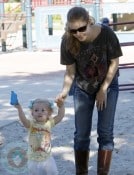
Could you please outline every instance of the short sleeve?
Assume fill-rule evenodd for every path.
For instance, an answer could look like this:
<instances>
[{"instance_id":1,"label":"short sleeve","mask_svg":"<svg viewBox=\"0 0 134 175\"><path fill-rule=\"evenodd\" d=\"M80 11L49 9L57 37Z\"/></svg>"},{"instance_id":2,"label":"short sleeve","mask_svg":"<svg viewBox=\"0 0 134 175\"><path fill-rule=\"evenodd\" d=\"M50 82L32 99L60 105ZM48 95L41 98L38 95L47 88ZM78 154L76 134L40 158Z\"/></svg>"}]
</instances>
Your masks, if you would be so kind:
<instances>
[{"instance_id":1,"label":"short sleeve","mask_svg":"<svg viewBox=\"0 0 134 175\"><path fill-rule=\"evenodd\" d=\"M52 118L48 120L46 124L46 126L50 129L54 127L55 125L54 119Z\"/></svg>"},{"instance_id":2,"label":"short sleeve","mask_svg":"<svg viewBox=\"0 0 134 175\"><path fill-rule=\"evenodd\" d=\"M33 121L31 120L29 120L30 124L30 127L26 129L28 129L28 131L31 131L31 129L33 125Z\"/></svg>"},{"instance_id":3,"label":"short sleeve","mask_svg":"<svg viewBox=\"0 0 134 175\"><path fill-rule=\"evenodd\" d=\"M67 39L63 38L61 43L60 54L60 63L63 65L70 65L74 63L75 61L75 60L72 54L68 51L67 52L66 45L66 40Z\"/></svg>"},{"instance_id":4,"label":"short sleeve","mask_svg":"<svg viewBox=\"0 0 134 175\"><path fill-rule=\"evenodd\" d=\"M107 43L107 48L108 52L107 52L109 60L110 59L112 59L117 58L123 55L122 52L118 37L116 35L113 30L109 28L107 35L108 38Z\"/></svg>"}]
</instances>

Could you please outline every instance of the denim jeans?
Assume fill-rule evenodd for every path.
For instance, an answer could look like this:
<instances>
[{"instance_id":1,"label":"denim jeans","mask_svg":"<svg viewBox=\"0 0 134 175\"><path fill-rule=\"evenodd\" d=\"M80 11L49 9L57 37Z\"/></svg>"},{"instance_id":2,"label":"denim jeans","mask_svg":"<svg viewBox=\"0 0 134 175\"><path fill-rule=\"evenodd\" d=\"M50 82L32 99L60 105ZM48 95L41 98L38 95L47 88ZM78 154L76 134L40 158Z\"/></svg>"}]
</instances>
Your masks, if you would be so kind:
<instances>
[{"instance_id":1,"label":"denim jeans","mask_svg":"<svg viewBox=\"0 0 134 175\"><path fill-rule=\"evenodd\" d=\"M73 95L74 99L75 119L75 123L74 142L74 149L77 150L89 150L90 148L90 138L92 126L92 120L95 103L96 94L89 94L82 90L77 86L76 85L75 90ZM98 111L97 133L98 135L97 141L99 145L98 149L103 150L113 150L114 146L114 140L113 142L114 136L113 138L114 120L116 107L118 96L119 89L118 86L118 77L114 78L111 84L108 89L107 94L107 104L106 108L101 111Z\"/></svg>"}]
</instances>

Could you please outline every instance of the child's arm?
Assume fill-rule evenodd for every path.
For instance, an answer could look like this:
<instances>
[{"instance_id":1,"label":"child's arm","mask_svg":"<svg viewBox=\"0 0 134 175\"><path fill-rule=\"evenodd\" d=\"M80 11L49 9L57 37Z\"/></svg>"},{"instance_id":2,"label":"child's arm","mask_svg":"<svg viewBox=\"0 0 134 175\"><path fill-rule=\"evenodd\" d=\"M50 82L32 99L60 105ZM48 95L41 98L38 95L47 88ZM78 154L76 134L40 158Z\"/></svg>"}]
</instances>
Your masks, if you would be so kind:
<instances>
[{"instance_id":1,"label":"child's arm","mask_svg":"<svg viewBox=\"0 0 134 175\"><path fill-rule=\"evenodd\" d=\"M55 124L58 124L63 118L65 114L65 110L64 103L62 104L57 104L58 108L58 112L57 116L54 117L54 120Z\"/></svg>"},{"instance_id":2,"label":"child's arm","mask_svg":"<svg viewBox=\"0 0 134 175\"><path fill-rule=\"evenodd\" d=\"M19 104L15 105L14 104L15 108L17 108L20 121L21 121L26 128L29 128L30 126L30 122L26 117L20 104L18 103Z\"/></svg>"},{"instance_id":3,"label":"child's arm","mask_svg":"<svg viewBox=\"0 0 134 175\"><path fill-rule=\"evenodd\" d=\"M12 105L18 110L18 114L21 121L26 128L29 128L30 126L30 122L26 117L20 104L19 103L17 95L14 91L11 91L10 104Z\"/></svg>"}]
</instances>

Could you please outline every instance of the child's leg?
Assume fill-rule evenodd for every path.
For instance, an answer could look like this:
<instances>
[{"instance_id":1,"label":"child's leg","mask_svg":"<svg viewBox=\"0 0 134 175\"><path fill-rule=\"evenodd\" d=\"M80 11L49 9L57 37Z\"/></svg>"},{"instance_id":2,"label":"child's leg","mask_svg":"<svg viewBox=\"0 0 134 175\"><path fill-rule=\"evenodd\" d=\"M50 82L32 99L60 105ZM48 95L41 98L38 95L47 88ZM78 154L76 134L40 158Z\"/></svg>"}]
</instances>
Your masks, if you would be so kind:
<instances>
[{"instance_id":1,"label":"child's leg","mask_svg":"<svg viewBox=\"0 0 134 175\"><path fill-rule=\"evenodd\" d=\"M38 169L39 171L39 163L36 161L28 161L28 175L35 175L39 174Z\"/></svg>"},{"instance_id":2,"label":"child's leg","mask_svg":"<svg viewBox=\"0 0 134 175\"><path fill-rule=\"evenodd\" d=\"M58 172L56 164L54 159L52 156L50 157L46 160L44 162L30 161L29 160L28 165L29 175L58 175Z\"/></svg>"},{"instance_id":3,"label":"child's leg","mask_svg":"<svg viewBox=\"0 0 134 175\"><path fill-rule=\"evenodd\" d=\"M46 161L45 163L46 165L45 164L46 170L47 173L45 174L50 175L58 175L58 172L56 164L54 159L51 155Z\"/></svg>"}]
</instances>

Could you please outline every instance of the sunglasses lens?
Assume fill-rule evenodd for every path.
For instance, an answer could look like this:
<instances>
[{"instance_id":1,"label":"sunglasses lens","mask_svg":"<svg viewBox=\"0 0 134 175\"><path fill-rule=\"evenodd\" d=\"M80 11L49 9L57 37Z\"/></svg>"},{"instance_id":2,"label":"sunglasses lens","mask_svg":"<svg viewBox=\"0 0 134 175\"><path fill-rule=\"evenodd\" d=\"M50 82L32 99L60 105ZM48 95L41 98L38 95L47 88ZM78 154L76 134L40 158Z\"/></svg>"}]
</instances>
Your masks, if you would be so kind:
<instances>
[{"instance_id":1,"label":"sunglasses lens","mask_svg":"<svg viewBox=\"0 0 134 175\"><path fill-rule=\"evenodd\" d=\"M84 26L83 26L77 29L70 29L69 32L73 34L76 34L78 32L85 32L87 27L87 25L86 25Z\"/></svg>"},{"instance_id":2,"label":"sunglasses lens","mask_svg":"<svg viewBox=\"0 0 134 175\"><path fill-rule=\"evenodd\" d=\"M72 30L71 28L69 32L73 34L76 34L77 32L77 30L73 29Z\"/></svg>"},{"instance_id":3,"label":"sunglasses lens","mask_svg":"<svg viewBox=\"0 0 134 175\"><path fill-rule=\"evenodd\" d=\"M80 32L85 32L87 27L88 26L84 26L80 28L77 30Z\"/></svg>"}]
</instances>

